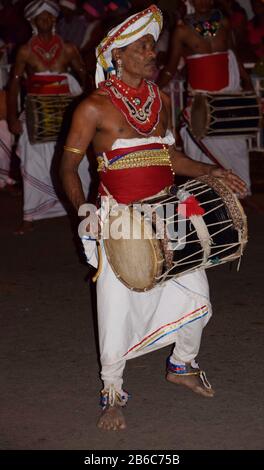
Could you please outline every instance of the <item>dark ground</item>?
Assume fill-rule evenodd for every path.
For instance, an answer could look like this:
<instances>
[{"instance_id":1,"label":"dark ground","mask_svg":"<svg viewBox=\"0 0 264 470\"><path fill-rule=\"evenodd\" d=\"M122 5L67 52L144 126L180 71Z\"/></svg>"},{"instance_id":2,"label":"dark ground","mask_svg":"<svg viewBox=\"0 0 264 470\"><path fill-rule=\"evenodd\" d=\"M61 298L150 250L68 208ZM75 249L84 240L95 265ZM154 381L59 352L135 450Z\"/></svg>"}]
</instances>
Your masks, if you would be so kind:
<instances>
[{"instance_id":1,"label":"dark ground","mask_svg":"<svg viewBox=\"0 0 264 470\"><path fill-rule=\"evenodd\" d=\"M2 193L0 197L0 207L3 223L1 231L1 333L0 351L1 363L1 402L0 449L173 449L264 449L263 358L264 320L263 315L264 214L248 208L249 226L249 243L238 274L235 266L226 265L208 271L214 315L204 333L199 359L217 393L214 399L205 399L183 388L165 382L165 359L171 351L169 347L128 362L125 377L125 387L133 396L126 410L128 429L117 433L108 433L97 429L95 425L99 412L99 391L101 387L94 330L89 283L86 279L89 271L87 266L81 263L76 252L68 219L62 218L39 222L36 231L20 238L12 234L16 226L21 203L19 198Z\"/></svg>"}]
</instances>

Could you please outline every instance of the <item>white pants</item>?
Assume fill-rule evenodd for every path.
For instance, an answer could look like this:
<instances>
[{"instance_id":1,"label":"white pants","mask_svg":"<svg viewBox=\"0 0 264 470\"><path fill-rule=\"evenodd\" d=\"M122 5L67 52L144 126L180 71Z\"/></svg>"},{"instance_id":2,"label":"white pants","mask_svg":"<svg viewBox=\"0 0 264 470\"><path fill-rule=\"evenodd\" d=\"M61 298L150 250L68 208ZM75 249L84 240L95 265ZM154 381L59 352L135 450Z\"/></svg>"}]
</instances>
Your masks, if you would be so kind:
<instances>
[{"instance_id":1,"label":"white pants","mask_svg":"<svg viewBox=\"0 0 264 470\"><path fill-rule=\"evenodd\" d=\"M146 292L136 292L129 289L118 280L103 252L103 270L99 277L97 284L98 323L101 363L101 375L105 389L113 384L116 390L122 390L124 368L127 360L163 347L175 343L172 361L191 362L198 354L203 329L211 317L211 306L209 298L209 290L207 278L204 270L198 270L182 276L176 280L171 280ZM84 241L84 246L91 242Z\"/></svg>"}]
</instances>

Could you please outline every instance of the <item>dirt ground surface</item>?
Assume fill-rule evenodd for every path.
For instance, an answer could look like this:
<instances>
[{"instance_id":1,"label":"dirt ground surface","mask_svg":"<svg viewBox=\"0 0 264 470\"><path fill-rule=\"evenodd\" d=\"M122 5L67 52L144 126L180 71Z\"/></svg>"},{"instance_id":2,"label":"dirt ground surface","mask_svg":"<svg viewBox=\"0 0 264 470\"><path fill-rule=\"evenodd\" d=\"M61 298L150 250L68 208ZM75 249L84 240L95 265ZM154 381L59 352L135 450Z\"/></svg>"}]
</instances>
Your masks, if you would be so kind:
<instances>
[{"instance_id":1,"label":"dirt ground surface","mask_svg":"<svg viewBox=\"0 0 264 470\"><path fill-rule=\"evenodd\" d=\"M247 209L249 224L249 242L238 273L235 265L225 265L208 271L214 315L204 331L199 360L216 392L214 399L205 399L185 389L165 381L165 362L171 347L128 361L125 373L125 388L133 395L125 411L128 427L125 431L109 433L95 428L99 413L99 392L101 388L96 337L96 326L92 305L95 301L94 290L91 291L88 266L78 256L69 221L66 217L38 222L35 231L23 237L13 235L21 209L21 199L2 192L0 198L1 221L1 275L0 279L1 297L1 403L0 446L1 450L18 449L126 449L178 449L264 449L263 352L264 325L263 290L264 245L263 241L264 211L256 211L253 206Z\"/></svg>"}]
</instances>

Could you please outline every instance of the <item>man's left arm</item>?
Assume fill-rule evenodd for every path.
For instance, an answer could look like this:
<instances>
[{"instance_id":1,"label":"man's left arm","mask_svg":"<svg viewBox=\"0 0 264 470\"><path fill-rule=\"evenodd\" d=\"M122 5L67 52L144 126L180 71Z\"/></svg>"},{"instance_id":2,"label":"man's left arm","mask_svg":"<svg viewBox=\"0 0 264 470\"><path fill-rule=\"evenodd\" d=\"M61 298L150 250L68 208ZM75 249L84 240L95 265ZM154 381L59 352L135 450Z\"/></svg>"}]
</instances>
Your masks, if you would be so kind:
<instances>
[{"instance_id":1,"label":"man's left arm","mask_svg":"<svg viewBox=\"0 0 264 470\"><path fill-rule=\"evenodd\" d=\"M248 91L254 91L254 87L251 79L250 76L244 67L242 62L239 56L239 53L234 42L231 30L230 25L227 19L225 19L224 22L224 26L227 32L228 38L228 48L232 50L234 53L236 57L239 69L240 77L242 82L242 86L243 90Z\"/></svg>"},{"instance_id":2,"label":"man's left arm","mask_svg":"<svg viewBox=\"0 0 264 470\"><path fill-rule=\"evenodd\" d=\"M207 175L222 179L230 188L234 192L238 194L242 197L246 196L247 190L246 184L236 175L232 173L232 170L223 169L213 165L200 162L191 159L181 152L177 151L175 146L169 147L169 152L173 171L177 175L181 176L185 176L193 178L197 178L201 176Z\"/></svg>"},{"instance_id":3,"label":"man's left arm","mask_svg":"<svg viewBox=\"0 0 264 470\"><path fill-rule=\"evenodd\" d=\"M70 44L67 45L67 46L70 59L70 65L71 67L76 73L79 78L80 82L83 87L85 86L86 74L85 65L78 50L74 45Z\"/></svg>"}]
</instances>

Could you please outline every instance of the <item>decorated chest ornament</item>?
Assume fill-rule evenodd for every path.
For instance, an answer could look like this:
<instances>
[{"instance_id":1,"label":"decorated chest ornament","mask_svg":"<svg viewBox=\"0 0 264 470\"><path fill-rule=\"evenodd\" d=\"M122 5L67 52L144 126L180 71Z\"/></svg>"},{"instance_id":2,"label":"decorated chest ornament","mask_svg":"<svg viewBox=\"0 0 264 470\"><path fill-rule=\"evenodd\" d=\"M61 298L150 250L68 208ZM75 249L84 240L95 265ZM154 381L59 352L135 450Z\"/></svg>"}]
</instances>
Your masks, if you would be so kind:
<instances>
[{"instance_id":1,"label":"decorated chest ornament","mask_svg":"<svg viewBox=\"0 0 264 470\"><path fill-rule=\"evenodd\" d=\"M201 18L198 20L196 19L194 14L189 17L187 22L188 22L195 31L201 36L206 38L207 37L215 37L217 34L221 26L221 22L223 18L223 17L222 13L218 10L213 10L209 18Z\"/></svg>"},{"instance_id":2,"label":"decorated chest ornament","mask_svg":"<svg viewBox=\"0 0 264 470\"><path fill-rule=\"evenodd\" d=\"M47 68L53 65L60 56L63 50L63 46L62 41L58 35L54 35L49 42L44 42L39 36L35 36L30 40L31 49L34 53Z\"/></svg>"},{"instance_id":3,"label":"decorated chest ornament","mask_svg":"<svg viewBox=\"0 0 264 470\"><path fill-rule=\"evenodd\" d=\"M140 134L147 135L154 131L159 121L159 115L161 108L161 100L158 87L153 83L144 79L138 88L131 87L115 77L116 76L111 76L111 78L104 82L100 83L99 87L108 93L112 102L124 116L129 124Z\"/></svg>"}]
</instances>

